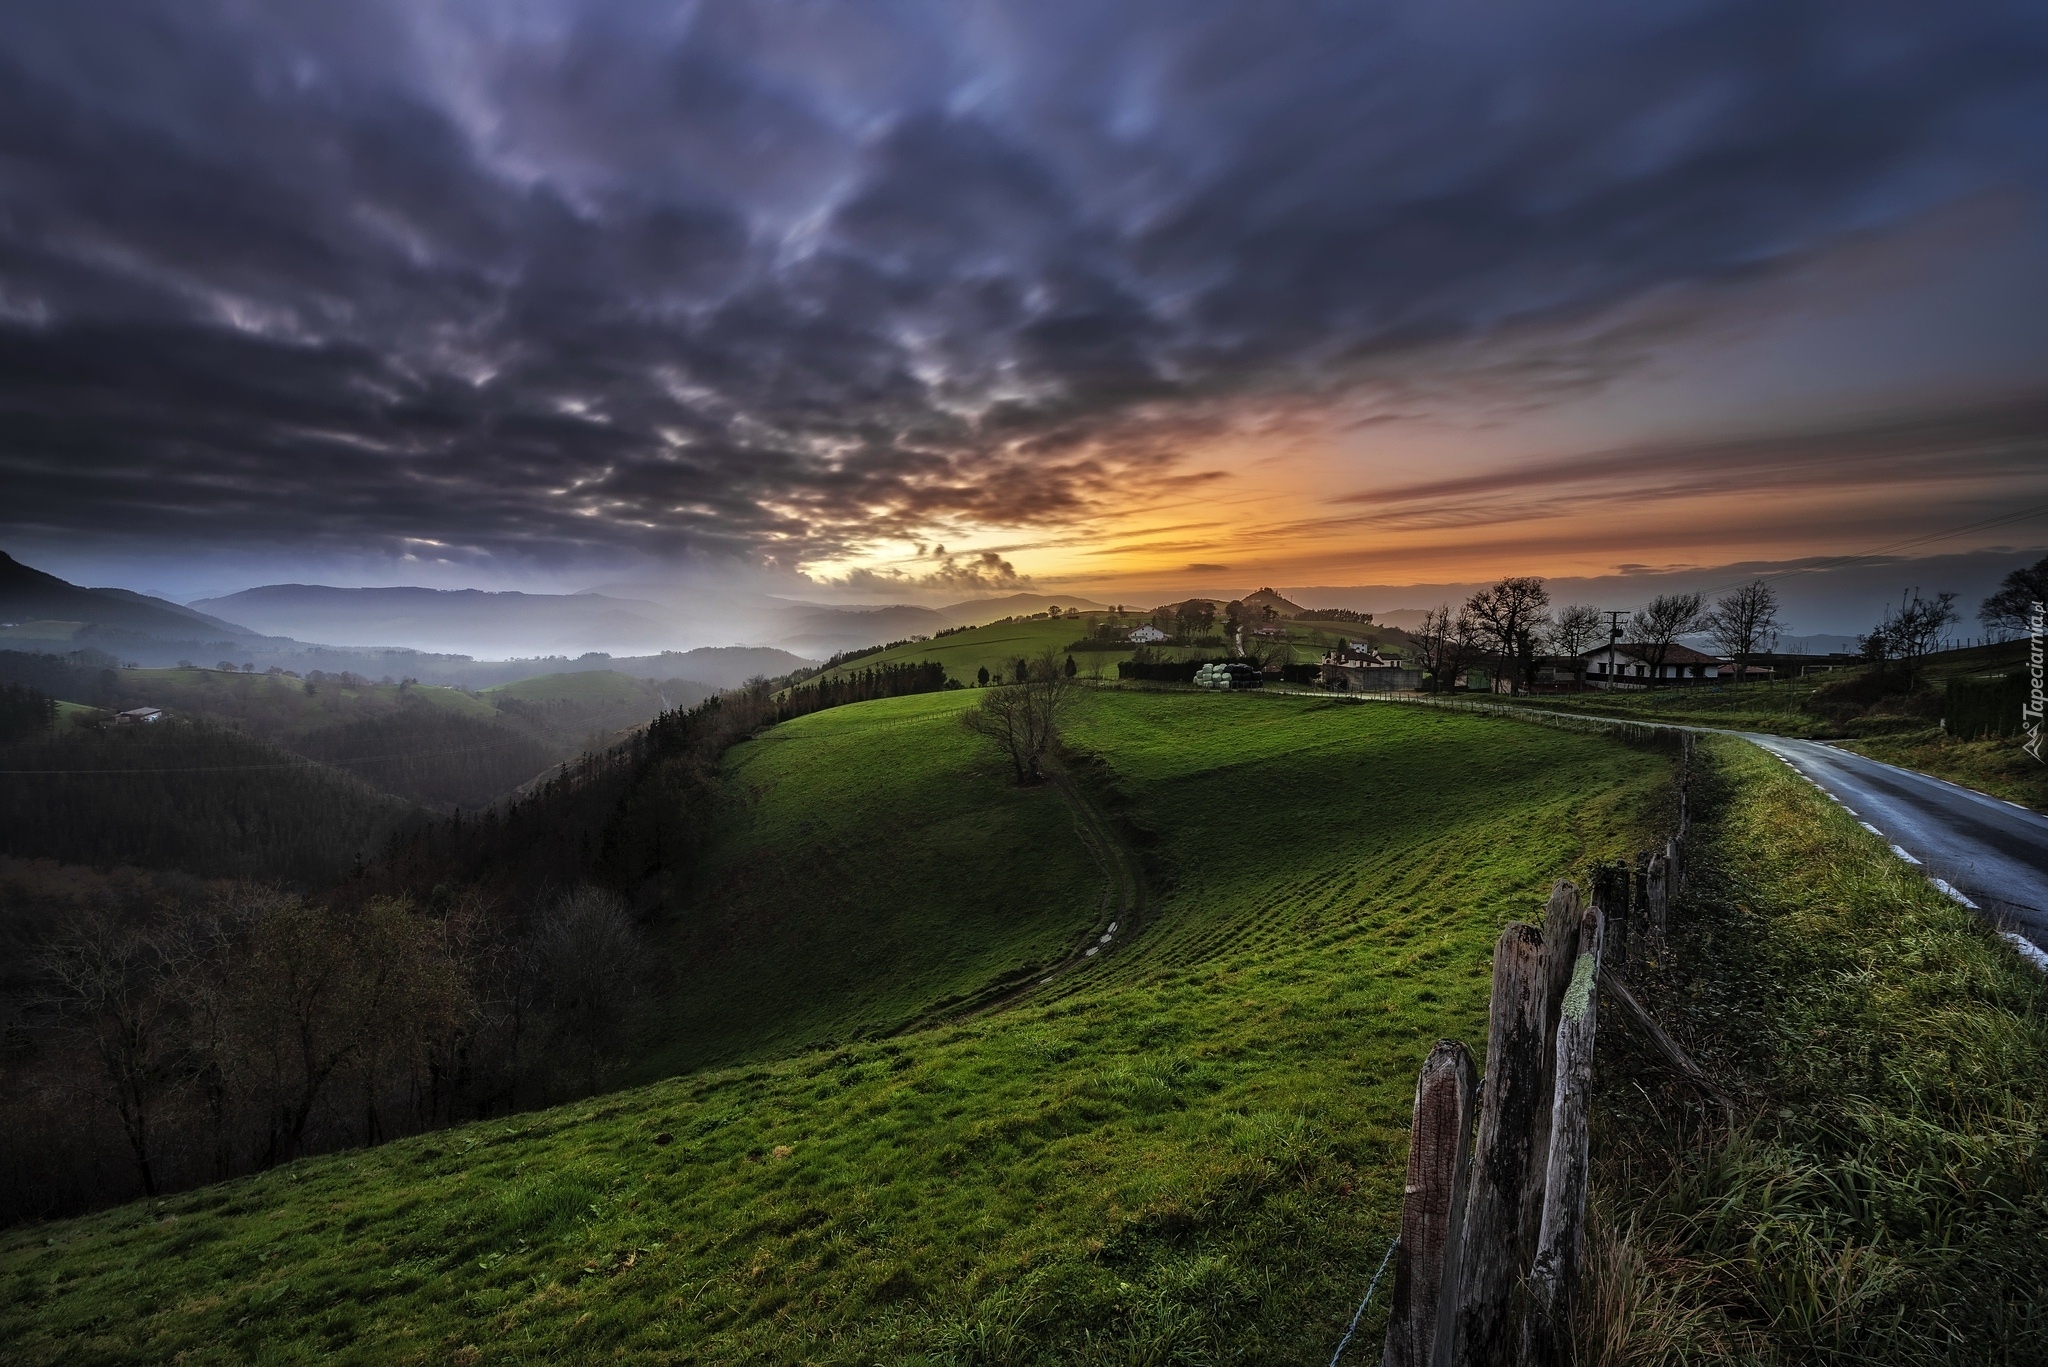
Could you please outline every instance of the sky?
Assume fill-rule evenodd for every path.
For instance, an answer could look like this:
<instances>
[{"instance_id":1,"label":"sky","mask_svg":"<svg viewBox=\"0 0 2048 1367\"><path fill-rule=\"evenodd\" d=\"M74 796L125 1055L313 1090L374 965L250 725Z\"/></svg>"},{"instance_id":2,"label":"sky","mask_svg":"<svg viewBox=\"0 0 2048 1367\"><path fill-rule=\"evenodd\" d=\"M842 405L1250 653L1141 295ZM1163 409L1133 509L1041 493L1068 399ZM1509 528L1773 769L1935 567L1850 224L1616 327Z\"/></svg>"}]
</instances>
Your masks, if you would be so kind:
<instances>
[{"instance_id":1,"label":"sky","mask_svg":"<svg viewBox=\"0 0 2048 1367\"><path fill-rule=\"evenodd\" d=\"M652 580L870 601L949 599L1027 588L1136 600L1273 585L1426 587L1528 573L1586 582L1701 580L1872 553L1887 586L1912 556L2031 558L2048 540L2048 11L2037 4L1426 0L1230 3L578 2L285 4L76 2L12 8L0 25L0 548L75 580L195 598L277 581L562 590Z\"/></svg>"}]
</instances>

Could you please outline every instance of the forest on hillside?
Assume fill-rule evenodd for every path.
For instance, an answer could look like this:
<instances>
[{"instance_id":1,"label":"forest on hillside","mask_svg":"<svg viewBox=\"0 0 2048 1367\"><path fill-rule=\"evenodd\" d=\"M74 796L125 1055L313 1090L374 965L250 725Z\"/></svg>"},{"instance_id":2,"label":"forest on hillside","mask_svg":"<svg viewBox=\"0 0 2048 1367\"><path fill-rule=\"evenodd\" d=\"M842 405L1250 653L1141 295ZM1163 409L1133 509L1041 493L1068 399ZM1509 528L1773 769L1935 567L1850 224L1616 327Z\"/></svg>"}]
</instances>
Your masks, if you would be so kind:
<instances>
[{"instance_id":1,"label":"forest on hillside","mask_svg":"<svg viewBox=\"0 0 2048 1367\"><path fill-rule=\"evenodd\" d=\"M643 945L646 920L669 896L688 893L725 800L718 769L725 751L770 724L831 706L946 687L937 665L889 665L781 693L765 681L660 717L614 744L559 766L518 798L436 820L360 779L217 722L78 729L0 748L0 767L15 772L0 807L0 938L17 969L0 975L0 1222L50 1216L265 1168L301 1156L590 1094L614 1074L639 1013L662 982ZM302 733L392 785L429 781L365 750L413 715L432 720L412 741L486 733L494 724L449 713L401 712Z\"/></svg>"},{"instance_id":2,"label":"forest on hillside","mask_svg":"<svg viewBox=\"0 0 2048 1367\"><path fill-rule=\"evenodd\" d=\"M79 728L0 746L0 853L102 867L129 865L178 871L196 876L279 881L306 887L324 886L375 856L395 834L424 815L416 806L339 770L320 765L265 742L214 724L171 722L100 730Z\"/></svg>"},{"instance_id":3,"label":"forest on hillside","mask_svg":"<svg viewBox=\"0 0 2048 1367\"><path fill-rule=\"evenodd\" d=\"M162 707L177 719L203 721L345 770L386 793L441 812L477 809L501 798L563 760L606 744L621 732L647 722L671 704L700 701L708 690L686 680L659 682L606 674L575 676L551 692L546 678L483 694L419 685L412 679L376 682L348 672L254 673L231 667L142 670L119 669L111 658L86 649L66 656L0 650L0 687L13 686L109 712L140 706Z\"/></svg>"}]
</instances>

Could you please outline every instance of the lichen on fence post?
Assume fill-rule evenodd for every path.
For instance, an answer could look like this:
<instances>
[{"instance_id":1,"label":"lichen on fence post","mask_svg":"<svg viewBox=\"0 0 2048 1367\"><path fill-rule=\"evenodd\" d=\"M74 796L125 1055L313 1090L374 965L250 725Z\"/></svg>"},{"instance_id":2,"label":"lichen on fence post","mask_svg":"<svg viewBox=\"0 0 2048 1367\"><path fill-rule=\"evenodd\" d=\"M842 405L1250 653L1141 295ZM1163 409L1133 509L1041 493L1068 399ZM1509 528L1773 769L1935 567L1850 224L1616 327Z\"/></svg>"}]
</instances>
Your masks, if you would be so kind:
<instances>
[{"instance_id":1,"label":"lichen on fence post","mask_svg":"<svg viewBox=\"0 0 2048 1367\"><path fill-rule=\"evenodd\" d=\"M1596 1019L1596 987L1601 937L1600 912L1589 908L1581 925L1576 966L1558 1018L1555 1043L1549 1153L1542 1180L1541 1220L1529 1278L1530 1300L1522 1322L1520 1361L1526 1367L1552 1367L1564 1360L1565 1323L1581 1262L1589 1162L1589 1118Z\"/></svg>"}]
</instances>

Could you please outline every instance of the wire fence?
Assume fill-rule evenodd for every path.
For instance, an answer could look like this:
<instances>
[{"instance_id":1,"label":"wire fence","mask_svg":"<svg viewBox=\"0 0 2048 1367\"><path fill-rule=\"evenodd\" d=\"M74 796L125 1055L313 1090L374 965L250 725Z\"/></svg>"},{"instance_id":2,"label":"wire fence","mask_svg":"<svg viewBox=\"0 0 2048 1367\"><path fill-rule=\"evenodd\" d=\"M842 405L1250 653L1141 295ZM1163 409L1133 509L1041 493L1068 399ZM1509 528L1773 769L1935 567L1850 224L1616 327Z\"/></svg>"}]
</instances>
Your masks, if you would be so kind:
<instances>
[{"instance_id":1,"label":"wire fence","mask_svg":"<svg viewBox=\"0 0 2048 1367\"><path fill-rule=\"evenodd\" d=\"M1347 1328L1330 1361L1330 1367L1336 1367L1353 1337L1360 1321L1373 1296L1380 1281L1400 1241L1398 1234L1390 1244Z\"/></svg>"}]
</instances>

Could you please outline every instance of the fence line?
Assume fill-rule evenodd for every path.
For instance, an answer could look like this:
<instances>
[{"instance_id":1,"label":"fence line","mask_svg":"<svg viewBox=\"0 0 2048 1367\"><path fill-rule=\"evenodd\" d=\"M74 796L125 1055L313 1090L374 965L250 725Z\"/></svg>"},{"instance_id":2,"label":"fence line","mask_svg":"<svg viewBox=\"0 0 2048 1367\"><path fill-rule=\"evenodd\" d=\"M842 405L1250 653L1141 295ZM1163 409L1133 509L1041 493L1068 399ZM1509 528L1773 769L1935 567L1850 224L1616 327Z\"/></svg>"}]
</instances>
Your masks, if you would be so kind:
<instances>
[{"instance_id":1,"label":"fence line","mask_svg":"<svg viewBox=\"0 0 2048 1367\"><path fill-rule=\"evenodd\" d=\"M1689 731L1680 746L1676 827L1663 843L1634 862L1597 866L1585 902L1569 880L1554 885L1542 928L1512 921L1501 932L1494 957L1485 1078L1475 1079L1471 1053L1460 1041L1439 1040L1418 1076L1400 1237L1388 1253L1397 1260L1382 1367L1560 1367L1569 1357L1567 1330L1583 1259L1589 1160L1589 1116L1596 1029L1602 995L1648 1030L1668 1062L1726 1108L1728 1099L1656 1024L1621 980L1630 961L1651 964L1667 953L1670 909L1687 881L1697 744ZM1467 703L1466 709L1529 717L1520 709Z\"/></svg>"}]
</instances>

